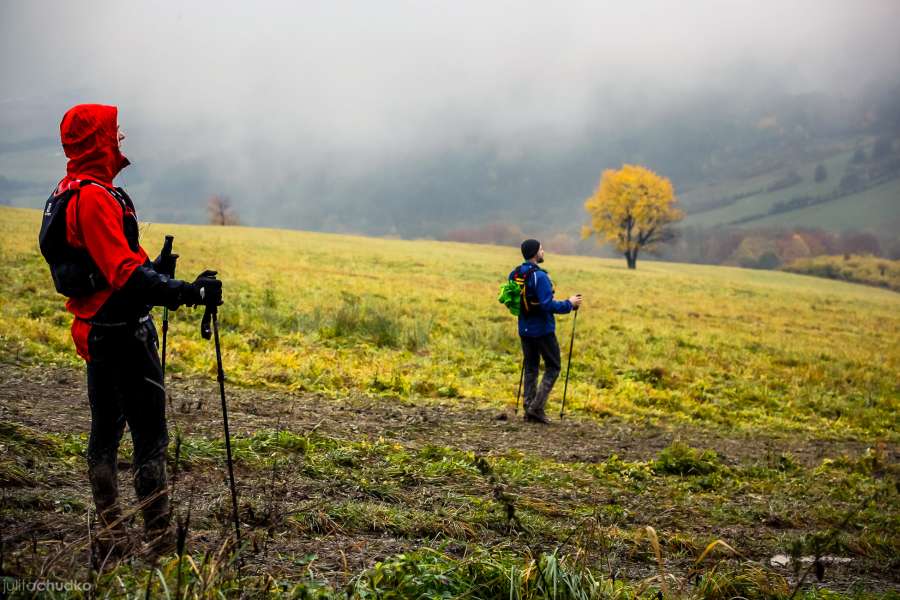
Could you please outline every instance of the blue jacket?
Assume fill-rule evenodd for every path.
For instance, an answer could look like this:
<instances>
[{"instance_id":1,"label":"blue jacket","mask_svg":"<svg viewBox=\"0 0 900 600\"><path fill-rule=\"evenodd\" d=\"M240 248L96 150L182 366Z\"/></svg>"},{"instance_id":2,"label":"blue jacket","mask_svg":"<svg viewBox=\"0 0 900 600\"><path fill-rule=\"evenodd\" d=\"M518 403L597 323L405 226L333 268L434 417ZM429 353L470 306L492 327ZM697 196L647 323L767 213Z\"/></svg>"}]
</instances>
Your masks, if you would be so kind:
<instances>
[{"instance_id":1,"label":"blue jacket","mask_svg":"<svg viewBox=\"0 0 900 600\"><path fill-rule=\"evenodd\" d=\"M526 295L532 302L536 300L540 306L529 304L529 310L522 310L518 318L519 335L525 337L539 337L555 332L555 321L554 314L567 314L573 309L572 305L568 300L558 301L553 300L553 286L549 276L546 272L538 268L529 276L526 282ZM525 262L510 273L510 279L518 272L524 273L533 268L532 262Z\"/></svg>"}]
</instances>

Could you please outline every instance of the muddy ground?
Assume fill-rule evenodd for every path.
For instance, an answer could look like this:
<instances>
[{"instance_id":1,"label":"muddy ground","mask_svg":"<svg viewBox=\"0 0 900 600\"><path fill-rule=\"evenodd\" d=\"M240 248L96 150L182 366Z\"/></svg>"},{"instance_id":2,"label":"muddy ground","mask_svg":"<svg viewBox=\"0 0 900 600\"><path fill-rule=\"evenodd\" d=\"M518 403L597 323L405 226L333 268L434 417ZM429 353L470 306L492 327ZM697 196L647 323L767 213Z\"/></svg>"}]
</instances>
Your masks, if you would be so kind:
<instances>
[{"instance_id":1,"label":"muddy ground","mask_svg":"<svg viewBox=\"0 0 900 600\"><path fill-rule=\"evenodd\" d=\"M384 439L411 448L436 445L492 456L515 450L561 463L598 463L615 454L627 461L651 460L677 438L693 447L715 449L726 464L750 464L763 456L787 453L807 468L821 463L824 458L861 454L868 444L851 440L827 441L789 437L712 433L683 427L641 426L614 419L598 420L570 416L547 427L523 423L510 408L503 410L465 399L412 401L354 396L336 399L315 395L242 388L229 384L227 388L232 434L238 436L275 428L345 440ZM75 576L87 569L86 514L90 499L83 460L34 480L33 486L8 486L4 491L4 507L17 506L17 521L0 518L8 561L7 568ZM249 534L255 547L247 568L295 579L307 572L336 586L344 585L353 575L384 558L416 547L442 543L440 539L416 539L383 531L361 531L326 525L299 534L279 521L265 536ZM67 368L26 368L0 364L0 421L24 425L38 432L60 434L87 433L90 420L84 373ZM169 382L171 433L178 426L187 436L221 437L220 403L216 381L173 379ZM276 483L279 505L289 513L291 505L313 507L317 498L353 497L352 491L283 473ZM227 491L221 466L185 470L177 484L183 490L192 489L196 506L223 504ZM869 581L875 590L900 588L900 579L895 573L879 572L857 562L828 571L837 590L855 581ZM754 538L771 540L773 524L760 523L758 530L715 528L748 547L753 559L764 561L775 550L770 543L754 545ZM215 549L227 533L225 525L220 529L192 530L188 546ZM243 491L264 485L269 473L239 466L237 475ZM517 537L497 532L477 542L486 546L516 548ZM631 578L652 575L656 565L624 561L621 568ZM134 501L125 462L119 472L124 504ZM465 542L452 543L444 551L465 553ZM648 523L663 515L644 515ZM897 460L897 448L890 448L890 457ZM71 499L60 508L56 498ZM600 494L594 500L599 503L609 501Z\"/></svg>"}]
</instances>

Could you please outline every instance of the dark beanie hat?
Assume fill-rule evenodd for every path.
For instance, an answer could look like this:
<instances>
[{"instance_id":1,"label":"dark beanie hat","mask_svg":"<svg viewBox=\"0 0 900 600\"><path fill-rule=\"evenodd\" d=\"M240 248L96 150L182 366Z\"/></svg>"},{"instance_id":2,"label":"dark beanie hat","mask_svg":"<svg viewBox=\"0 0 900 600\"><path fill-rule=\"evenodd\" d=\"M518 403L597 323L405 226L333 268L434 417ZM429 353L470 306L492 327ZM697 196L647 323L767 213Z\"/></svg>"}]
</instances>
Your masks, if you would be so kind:
<instances>
[{"instance_id":1,"label":"dark beanie hat","mask_svg":"<svg viewBox=\"0 0 900 600\"><path fill-rule=\"evenodd\" d=\"M521 245L521 251L523 256L525 260L529 260L535 256L540 248L541 244L538 240L532 239L528 239L523 241Z\"/></svg>"}]
</instances>

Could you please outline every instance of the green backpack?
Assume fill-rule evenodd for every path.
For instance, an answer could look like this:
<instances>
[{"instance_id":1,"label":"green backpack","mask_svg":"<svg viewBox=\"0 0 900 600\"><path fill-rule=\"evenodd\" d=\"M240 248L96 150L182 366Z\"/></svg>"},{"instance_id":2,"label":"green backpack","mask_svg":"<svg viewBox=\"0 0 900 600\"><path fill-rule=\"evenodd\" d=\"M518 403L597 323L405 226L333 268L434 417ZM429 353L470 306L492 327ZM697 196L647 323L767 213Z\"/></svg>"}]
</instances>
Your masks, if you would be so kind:
<instances>
[{"instance_id":1,"label":"green backpack","mask_svg":"<svg viewBox=\"0 0 900 600\"><path fill-rule=\"evenodd\" d=\"M506 306L510 313L514 316L519 316L524 305L527 312L527 301L525 297L527 278L539 267L535 267L523 273L518 269L515 270L513 276L500 286L498 301Z\"/></svg>"}]
</instances>

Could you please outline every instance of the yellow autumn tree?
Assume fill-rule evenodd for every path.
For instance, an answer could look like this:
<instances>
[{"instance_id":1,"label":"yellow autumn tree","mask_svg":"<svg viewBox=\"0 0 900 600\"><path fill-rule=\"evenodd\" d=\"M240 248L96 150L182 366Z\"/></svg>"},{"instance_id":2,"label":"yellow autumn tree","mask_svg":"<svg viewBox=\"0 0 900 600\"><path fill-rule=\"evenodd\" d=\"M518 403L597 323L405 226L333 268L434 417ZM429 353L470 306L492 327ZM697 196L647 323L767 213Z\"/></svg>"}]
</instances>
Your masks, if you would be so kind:
<instances>
[{"instance_id":1,"label":"yellow autumn tree","mask_svg":"<svg viewBox=\"0 0 900 600\"><path fill-rule=\"evenodd\" d=\"M671 181L642 166L625 164L620 170L605 170L593 195L584 204L592 222L583 228L583 237L597 236L598 243L610 242L625 255L629 269L634 269L639 252L653 249L654 245L673 237L669 224L682 219L683 213L675 206L677 202Z\"/></svg>"}]
</instances>

